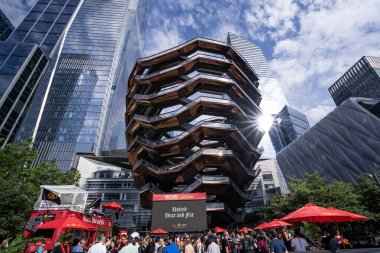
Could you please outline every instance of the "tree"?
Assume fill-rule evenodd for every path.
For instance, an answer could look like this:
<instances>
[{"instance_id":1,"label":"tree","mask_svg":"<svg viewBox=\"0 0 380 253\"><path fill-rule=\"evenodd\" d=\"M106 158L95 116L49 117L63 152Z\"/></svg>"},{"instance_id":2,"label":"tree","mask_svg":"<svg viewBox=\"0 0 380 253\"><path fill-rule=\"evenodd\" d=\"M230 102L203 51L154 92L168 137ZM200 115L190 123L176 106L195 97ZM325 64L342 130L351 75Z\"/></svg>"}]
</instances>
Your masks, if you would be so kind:
<instances>
[{"instance_id":1,"label":"tree","mask_svg":"<svg viewBox=\"0 0 380 253\"><path fill-rule=\"evenodd\" d=\"M294 211L308 203L312 203L324 207L334 206L333 207L360 214L364 214L365 210L363 207L360 195L354 185L338 181L334 181L330 184L326 184L325 180L318 171L312 174L308 174L305 179L293 179L289 185L290 193L283 195L276 196L265 205L265 206L255 213L261 221L265 220L267 221L276 218L280 218L289 213Z\"/></svg>"},{"instance_id":2,"label":"tree","mask_svg":"<svg viewBox=\"0 0 380 253\"><path fill-rule=\"evenodd\" d=\"M31 166L36 156L36 151L32 146L32 141L28 140L18 144L8 144L2 149L0 149L0 212L0 238L13 238L22 230L27 219L40 192L40 185L45 184L57 185L68 184L74 184L78 182L80 175L74 168L67 172L60 172L56 167L54 162L39 163L34 167Z\"/></svg>"},{"instance_id":3,"label":"tree","mask_svg":"<svg viewBox=\"0 0 380 253\"><path fill-rule=\"evenodd\" d=\"M368 215L370 219L372 219L378 222L380 222L380 187L376 184L373 181L368 174L363 174L358 180L357 185L356 183L355 188L356 190L359 195L361 204L364 208Z\"/></svg>"}]
</instances>

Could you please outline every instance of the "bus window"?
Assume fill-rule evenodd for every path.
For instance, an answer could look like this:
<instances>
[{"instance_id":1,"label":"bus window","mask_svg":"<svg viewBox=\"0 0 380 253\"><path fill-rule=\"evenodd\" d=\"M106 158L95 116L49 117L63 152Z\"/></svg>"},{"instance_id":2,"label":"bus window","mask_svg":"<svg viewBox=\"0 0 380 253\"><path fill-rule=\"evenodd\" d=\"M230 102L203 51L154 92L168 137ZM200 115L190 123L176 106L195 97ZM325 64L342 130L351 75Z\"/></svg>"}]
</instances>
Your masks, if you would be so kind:
<instances>
[{"instance_id":1,"label":"bus window","mask_svg":"<svg viewBox=\"0 0 380 253\"><path fill-rule=\"evenodd\" d=\"M49 238L51 239L52 238L54 233L54 229L39 229L34 233L33 232L32 237L36 237Z\"/></svg>"}]
</instances>

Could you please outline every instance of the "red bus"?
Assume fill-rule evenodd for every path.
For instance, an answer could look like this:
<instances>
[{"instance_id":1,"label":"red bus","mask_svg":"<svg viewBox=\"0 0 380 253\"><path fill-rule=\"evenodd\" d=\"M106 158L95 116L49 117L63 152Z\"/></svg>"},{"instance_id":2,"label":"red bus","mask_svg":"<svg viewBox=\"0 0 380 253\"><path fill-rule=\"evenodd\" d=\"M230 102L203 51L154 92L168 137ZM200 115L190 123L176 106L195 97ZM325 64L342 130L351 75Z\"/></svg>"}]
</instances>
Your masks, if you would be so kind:
<instances>
[{"instance_id":1,"label":"red bus","mask_svg":"<svg viewBox=\"0 0 380 253\"><path fill-rule=\"evenodd\" d=\"M95 214L85 213L84 209L87 198L87 192L75 186L41 186L41 194L43 194L44 189L54 190L59 196L63 196L63 201L59 205L55 203L49 204L41 195L38 201L37 201L22 234L26 237L34 237L43 238L46 243L44 250L53 250L55 244L63 234L68 235L72 242L76 239L80 241L85 240L86 242L84 246L85 248L91 246L100 234L104 234L106 237L111 236L113 224L113 219ZM88 224L88 228L81 228L75 227L75 224L69 228L66 228L59 225L55 226L53 221L61 220L70 217L74 217L85 223L82 224ZM26 253L30 253L37 252L38 248L41 244L41 242L33 244L29 244L26 249ZM66 194L74 199L72 201L76 205L70 205L68 198L63 195ZM49 226L43 229L38 229L39 226L44 224ZM65 187L66 192L64 194L62 189L56 189L61 187ZM72 187L70 195L68 191L68 187Z\"/></svg>"}]
</instances>

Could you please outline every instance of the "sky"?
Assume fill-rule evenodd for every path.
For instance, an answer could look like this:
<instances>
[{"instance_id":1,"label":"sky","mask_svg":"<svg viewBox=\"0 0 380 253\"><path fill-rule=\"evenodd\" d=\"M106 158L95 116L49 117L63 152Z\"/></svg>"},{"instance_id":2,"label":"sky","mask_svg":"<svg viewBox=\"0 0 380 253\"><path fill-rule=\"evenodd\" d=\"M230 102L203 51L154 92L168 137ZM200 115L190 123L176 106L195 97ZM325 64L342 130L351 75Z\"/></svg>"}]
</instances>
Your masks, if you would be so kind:
<instances>
[{"instance_id":1,"label":"sky","mask_svg":"<svg viewBox=\"0 0 380 253\"><path fill-rule=\"evenodd\" d=\"M196 37L203 37L226 42L227 33L232 32L239 35L261 47L270 66L280 84L290 106L295 108L306 114L312 126L329 112L336 108L327 89L356 62L364 55L380 56L380 21L379 16L380 0L368 0L364 1L356 0L304 0L300 1L282 0L150 0L150 8L143 55L148 56L170 48ZM0 7L8 6L12 10L11 21L17 25L36 0L0 0Z\"/></svg>"},{"instance_id":2,"label":"sky","mask_svg":"<svg viewBox=\"0 0 380 253\"><path fill-rule=\"evenodd\" d=\"M307 0L302 1L280 0L265 0L259 1L247 0L151 0L150 11L146 36L144 55L147 56L172 47L198 36L222 41L226 41L227 33L232 32L239 35L261 47L270 66L280 84L290 106L295 108L306 114L311 124L315 124L329 112L334 109L335 105L327 89L356 62L364 55L380 56L380 21L379 17L380 1L376 0L341 0L337 1Z\"/></svg>"}]
</instances>

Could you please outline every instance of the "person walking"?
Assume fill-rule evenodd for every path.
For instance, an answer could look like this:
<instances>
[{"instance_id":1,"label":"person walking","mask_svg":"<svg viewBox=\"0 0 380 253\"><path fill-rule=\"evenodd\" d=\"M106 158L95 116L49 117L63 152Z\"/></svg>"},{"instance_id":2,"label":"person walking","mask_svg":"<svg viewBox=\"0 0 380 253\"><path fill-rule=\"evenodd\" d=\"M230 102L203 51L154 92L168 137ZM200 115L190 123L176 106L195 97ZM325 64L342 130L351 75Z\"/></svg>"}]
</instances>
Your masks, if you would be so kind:
<instances>
[{"instance_id":1,"label":"person walking","mask_svg":"<svg viewBox=\"0 0 380 253\"><path fill-rule=\"evenodd\" d=\"M175 242L176 241L176 237L174 236L170 236L168 241L168 245L164 248L162 252L165 253L180 253L180 251L178 247Z\"/></svg>"},{"instance_id":2,"label":"person walking","mask_svg":"<svg viewBox=\"0 0 380 253\"><path fill-rule=\"evenodd\" d=\"M58 245L54 247L53 252L54 253L69 253L71 252L71 248L69 244L70 242L70 241L69 237L65 237L63 240L63 243L59 243ZM103 253L103 252L95 252L98 253ZM107 253L105 251L104 253Z\"/></svg>"},{"instance_id":3,"label":"person walking","mask_svg":"<svg viewBox=\"0 0 380 253\"><path fill-rule=\"evenodd\" d=\"M80 240L82 241L78 241L77 246L76 244L72 251L74 253L84 253L84 244L87 242L84 240Z\"/></svg>"},{"instance_id":4,"label":"person walking","mask_svg":"<svg viewBox=\"0 0 380 253\"><path fill-rule=\"evenodd\" d=\"M271 234L272 239L269 245L270 249L270 253L288 253L288 251L285 245L284 241L279 239L276 231L275 230L271 230L270 234Z\"/></svg>"},{"instance_id":5,"label":"person walking","mask_svg":"<svg viewBox=\"0 0 380 253\"><path fill-rule=\"evenodd\" d=\"M119 252L120 253L139 253L139 249L134 238L130 236L129 238L128 236L128 245L123 247Z\"/></svg>"},{"instance_id":6,"label":"person walking","mask_svg":"<svg viewBox=\"0 0 380 253\"><path fill-rule=\"evenodd\" d=\"M294 249L295 252L306 251L307 251L309 246L307 240L302 237L299 229L295 229L294 232L294 237L291 241L291 245L292 249Z\"/></svg>"},{"instance_id":7,"label":"person walking","mask_svg":"<svg viewBox=\"0 0 380 253\"><path fill-rule=\"evenodd\" d=\"M107 251L105 244L106 244L107 238L103 235L105 234L100 234L99 237L99 242L91 246L88 252L89 253L106 253Z\"/></svg>"},{"instance_id":8,"label":"person walking","mask_svg":"<svg viewBox=\"0 0 380 253\"><path fill-rule=\"evenodd\" d=\"M187 237L185 238L184 247L184 253L195 253L194 250L193 246L189 237Z\"/></svg>"},{"instance_id":9,"label":"person walking","mask_svg":"<svg viewBox=\"0 0 380 253\"><path fill-rule=\"evenodd\" d=\"M245 231L244 233L244 237L241 241L242 253L253 253L257 247L257 245L256 245L248 232L249 231Z\"/></svg>"},{"instance_id":10,"label":"person walking","mask_svg":"<svg viewBox=\"0 0 380 253\"><path fill-rule=\"evenodd\" d=\"M207 253L220 253L220 248L218 244L216 243L217 239L216 236L210 233L209 235L208 233L208 239L210 242L210 243L207 248Z\"/></svg>"}]
</instances>

